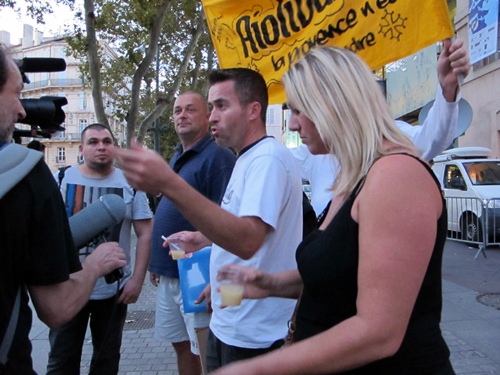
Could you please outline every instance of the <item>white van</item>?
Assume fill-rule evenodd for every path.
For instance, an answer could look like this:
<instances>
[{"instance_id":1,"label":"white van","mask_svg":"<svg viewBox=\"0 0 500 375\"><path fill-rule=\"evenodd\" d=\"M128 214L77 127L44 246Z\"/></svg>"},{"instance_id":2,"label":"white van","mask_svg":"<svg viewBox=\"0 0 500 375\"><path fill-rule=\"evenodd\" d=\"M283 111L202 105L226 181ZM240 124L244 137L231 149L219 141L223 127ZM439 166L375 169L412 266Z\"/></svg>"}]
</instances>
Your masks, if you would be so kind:
<instances>
[{"instance_id":1,"label":"white van","mask_svg":"<svg viewBox=\"0 0 500 375\"><path fill-rule=\"evenodd\" d=\"M448 221L448 230L458 233L461 239L474 242L482 242L484 230L488 226L488 237L500 237L500 159L489 159L488 157L491 153L490 149L482 147L464 147L447 150L434 158L433 170L441 184L447 201Z\"/></svg>"}]
</instances>

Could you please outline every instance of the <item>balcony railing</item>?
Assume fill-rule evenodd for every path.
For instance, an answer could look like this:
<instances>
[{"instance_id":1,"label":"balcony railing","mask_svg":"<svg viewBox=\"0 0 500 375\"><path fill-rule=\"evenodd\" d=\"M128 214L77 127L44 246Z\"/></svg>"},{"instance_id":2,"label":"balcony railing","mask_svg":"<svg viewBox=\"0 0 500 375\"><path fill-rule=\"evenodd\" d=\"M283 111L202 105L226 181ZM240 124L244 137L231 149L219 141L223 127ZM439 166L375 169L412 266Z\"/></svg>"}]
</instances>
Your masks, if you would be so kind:
<instances>
[{"instance_id":1,"label":"balcony railing","mask_svg":"<svg viewBox=\"0 0 500 375\"><path fill-rule=\"evenodd\" d=\"M31 89L47 87L58 86L82 86L83 84L83 80L79 78L74 78L72 79L51 79L32 82L29 84L25 84L24 89Z\"/></svg>"},{"instance_id":2,"label":"balcony railing","mask_svg":"<svg viewBox=\"0 0 500 375\"><path fill-rule=\"evenodd\" d=\"M81 133L66 133L66 135L65 139L68 140L76 140L80 141L81 139Z\"/></svg>"},{"instance_id":3,"label":"balcony railing","mask_svg":"<svg viewBox=\"0 0 500 375\"><path fill-rule=\"evenodd\" d=\"M81 133L74 133L62 132L52 136L52 138L50 139L60 141L62 140L71 141L80 141L81 139Z\"/></svg>"}]
</instances>

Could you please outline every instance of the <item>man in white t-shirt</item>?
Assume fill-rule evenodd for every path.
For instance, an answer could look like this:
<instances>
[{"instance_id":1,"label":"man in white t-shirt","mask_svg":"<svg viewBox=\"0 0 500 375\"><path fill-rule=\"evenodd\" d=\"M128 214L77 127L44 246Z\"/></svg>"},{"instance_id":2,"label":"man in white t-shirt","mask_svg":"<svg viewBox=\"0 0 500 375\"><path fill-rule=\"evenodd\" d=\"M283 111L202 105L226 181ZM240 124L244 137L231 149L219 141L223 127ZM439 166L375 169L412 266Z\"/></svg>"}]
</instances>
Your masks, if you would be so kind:
<instances>
[{"instance_id":1,"label":"man in white t-shirt","mask_svg":"<svg viewBox=\"0 0 500 375\"><path fill-rule=\"evenodd\" d=\"M438 61L438 72L439 84L436 95L436 99L423 124L414 126L402 121L396 121L396 125L407 134L417 147L421 154L423 159L429 161L449 147L456 136L458 119L458 103L460 99L458 75L466 76L470 67L470 63L467 52L463 45L463 41L457 39L452 43L446 40ZM330 155L312 155L304 144L294 149L290 150L300 165L301 174L302 178L309 181L311 185L311 203L317 215L320 215L332 197L330 189L334 182L331 177L336 175L337 164L335 158Z\"/></svg>"},{"instance_id":2,"label":"man in white t-shirt","mask_svg":"<svg viewBox=\"0 0 500 375\"><path fill-rule=\"evenodd\" d=\"M123 327L125 322L128 304L136 303L142 289L149 261L152 226L152 214L145 192L135 191L127 182L121 170L113 166L114 152L114 137L108 128L100 124L91 124L82 131L80 151L84 159L84 163L65 170L60 186L67 213L69 217L106 194L116 194L122 197L126 205L126 213L123 221L109 230L105 241L117 241L126 253L127 264L123 269L123 279L108 284L103 277L97 281L89 301L71 321L57 329L51 329L49 333L50 348L47 375L79 374L83 344L88 324L90 328L94 350L90 366L90 373L117 374L119 369L120 353ZM131 235L132 225L137 235L135 263L133 268L131 262ZM80 257L82 261L94 250L94 246L80 248Z\"/></svg>"},{"instance_id":3,"label":"man in white t-shirt","mask_svg":"<svg viewBox=\"0 0 500 375\"><path fill-rule=\"evenodd\" d=\"M213 312L210 327L206 364L209 372L238 359L254 357L280 347L287 332L287 322L291 315L296 301L283 299L269 298L258 300L244 300L240 306L223 308L218 290L217 272L220 267L227 264L240 264L255 267L270 273L296 269L295 251L302 237L302 196L301 183L298 167L290 152L277 141L266 134L265 119L268 102L268 94L265 81L259 73L245 68L215 70L209 75L210 87L208 100L211 111L210 121L212 132L218 144L231 148L239 155L221 204L222 208L211 202L195 191L173 172L159 155L135 145L129 150L117 150L117 159L129 182L138 189L165 195L200 232L181 232L188 251L192 251L213 243L210 262L211 294Z\"/></svg>"}]
</instances>

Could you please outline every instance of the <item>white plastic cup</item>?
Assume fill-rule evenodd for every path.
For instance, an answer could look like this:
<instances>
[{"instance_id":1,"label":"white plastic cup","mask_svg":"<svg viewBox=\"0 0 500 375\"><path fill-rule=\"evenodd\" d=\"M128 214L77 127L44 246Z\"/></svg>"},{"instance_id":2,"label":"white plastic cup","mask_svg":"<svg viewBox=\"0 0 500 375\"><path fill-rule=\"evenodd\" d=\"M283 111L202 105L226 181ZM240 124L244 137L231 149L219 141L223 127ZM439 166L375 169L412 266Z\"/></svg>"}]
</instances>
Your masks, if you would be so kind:
<instances>
[{"instance_id":1,"label":"white plastic cup","mask_svg":"<svg viewBox=\"0 0 500 375\"><path fill-rule=\"evenodd\" d=\"M185 251L182 246L180 242L173 241L169 241L170 250L170 254L174 260L176 260L183 259L185 256Z\"/></svg>"},{"instance_id":2,"label":"white plastic cup","mask_svg":"<svg viewBox=\"0 0 500 375\"><path fill-rule=\"evenodd\" d=\"M221 304L224 306L239 306L241 303L243 297L244 287L242 279L242 275L239 271L231 270L229 271L222 271L223 279L220 284Z\"/></svg>"}]
</instances>

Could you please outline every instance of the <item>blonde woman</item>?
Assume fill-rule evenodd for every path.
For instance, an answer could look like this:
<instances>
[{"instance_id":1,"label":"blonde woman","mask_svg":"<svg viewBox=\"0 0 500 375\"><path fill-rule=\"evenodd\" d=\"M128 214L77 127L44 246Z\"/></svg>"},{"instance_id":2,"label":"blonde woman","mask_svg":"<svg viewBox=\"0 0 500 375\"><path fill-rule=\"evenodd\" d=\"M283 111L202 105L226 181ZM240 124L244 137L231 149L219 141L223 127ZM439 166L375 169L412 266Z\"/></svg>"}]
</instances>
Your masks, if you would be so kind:
<instances>
[{"instance_id":1,"label":"blonde woman","mask_svg":"<svg viewBox=\"0 0 500 375\"><path fill-rule=\"evenodd\" d=\"M296 321L296 344L253 359L231 364L214 373L243 375L258 374L324 374L337 373L360 374L454 374L449 359L449 351L439 328L442 303L441 290L441 262L446 233L446 212L439 185L428 165L420 159L412 143L396 126L383 96L367 66L355 55L348 50L327 47L314 50L295 65L284 77L288 105L291 110L290 129L297 131L312 154L333 154L339 161L340 172L332 188L335 198L330 204L318 230L305 239L298 248L296 254L298 270L269 274L247 267L227 266L245 271L245 298L281 297L297 299L303 287Z\"/></svg>"}]
</instances>

